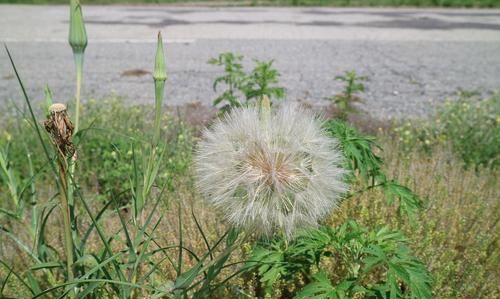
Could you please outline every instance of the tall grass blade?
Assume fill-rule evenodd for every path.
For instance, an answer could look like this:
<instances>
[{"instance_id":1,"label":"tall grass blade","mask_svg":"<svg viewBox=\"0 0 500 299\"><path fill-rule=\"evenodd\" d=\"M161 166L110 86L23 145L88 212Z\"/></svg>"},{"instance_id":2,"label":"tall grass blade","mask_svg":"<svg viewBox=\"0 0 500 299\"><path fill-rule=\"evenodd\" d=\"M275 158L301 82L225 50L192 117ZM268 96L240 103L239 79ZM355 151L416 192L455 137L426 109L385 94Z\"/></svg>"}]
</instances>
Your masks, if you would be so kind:
<instances>
[{"instance_id":1,"label":"tall grass blade","mask_svg":"<svg viewBox=\"0 0 500 299\"><path fill-rule=\"evenodd\" d=\"M22 91L24 98L29 110L31 118L39 140L42 145L47 161L52 162L50 165L55 177L58 178L58 173L56 167L53 162L47 146L44 141L42 137L41 131L36 118L33 111L30 100L28 96L25 88L20 77L12 57L10 52L6 44L4 44L5 49L9 58L10 62ZM59 188L59 180L56 181Z\"/></svg>"},{"instance_id":2,"label":"tall grass blade","mask_svg":"<svg viewBox=\"0 0 500 299\"><path fill-rule=\"evenodd\" d=\"M201 234L206 247L209 253L211 261L213 258L212 250L209 243L207 238L196 216L194 213L194 209L192 207L191 209L191 213L197 227Z\"/></svg>"}]
</instances>

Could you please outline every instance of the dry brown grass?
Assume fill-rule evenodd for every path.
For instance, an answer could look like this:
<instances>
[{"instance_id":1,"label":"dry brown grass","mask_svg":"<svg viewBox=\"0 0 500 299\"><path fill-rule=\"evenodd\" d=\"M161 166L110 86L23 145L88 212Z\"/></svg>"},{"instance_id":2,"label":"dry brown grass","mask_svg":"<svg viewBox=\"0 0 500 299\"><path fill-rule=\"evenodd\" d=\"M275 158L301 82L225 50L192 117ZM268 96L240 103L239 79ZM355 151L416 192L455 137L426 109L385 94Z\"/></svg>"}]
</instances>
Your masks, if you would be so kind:
<instances>
[{"instance_id":1,"label":"dry brown grass","mask_svg":"<svg viewBox=\"0 0 500 299\"><path fill-rule=\"evenodd\" d=\"M435 279L434 294L436 298L499 298L500 288L498 282L500 278L500 254L498 247L500 208L498 182L499 172L485 168L477 172L473 170L464 170L460 161L454 158L447 149L436 150L431 157L416 152L404 157L398 154L398 144L385 135L382 141L384 151L382 155L385 161L387 174L407 185L421 197L425 207L413 225L398 215L395 208L387 208L384 195L379 191L373 191L345 202L337 213L332 214L331 223L339 223L348 218L353 218L369 227L384 225L401 229L410 240L416 255L425 262Z\"/></svg>"}]
</instances>

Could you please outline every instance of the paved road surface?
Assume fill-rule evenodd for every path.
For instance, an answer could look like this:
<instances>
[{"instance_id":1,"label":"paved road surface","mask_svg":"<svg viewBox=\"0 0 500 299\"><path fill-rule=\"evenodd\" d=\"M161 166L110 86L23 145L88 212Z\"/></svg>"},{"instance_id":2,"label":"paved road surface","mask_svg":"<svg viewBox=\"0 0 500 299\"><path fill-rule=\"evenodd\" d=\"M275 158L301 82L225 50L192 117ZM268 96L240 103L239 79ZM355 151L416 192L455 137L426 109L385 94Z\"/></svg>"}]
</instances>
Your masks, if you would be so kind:
<instances>
[{"instance_id":1,"label":"paved road surface","mask_svg":"<svg viewBox=\"0 0 500 299\"><path fill-rule=\"evenodd\" d=\"M84 88L85 98L106 96L112 94L123 96L131 103L153 103L153 86L150 74L135 76L123 76L129 70L152 70L156 32L161 29L167 42L166 48L169 74L167 85L167 104L176 105L199 101L208 106L216 94L211 89L212 80L221 73L219 68L206 64L209 58L226 51L238 52L248 58L246 66L250 67L253 59L275 59L275 65L282 72L281 82L287 89L289 99L306 101L315 104L325 103L324 98L340 91L341 85L333 79L335 75L351 69L369 77L363 108L373 116L381 118L429 115L434 105L460 88L470 90L474 88L487 94L500 89L500 10L341 9L329 8L228 8L133 6L84 6L89 41L86 55ZM68 8L63 6L14 6L0 5L0 41L8 43L31 95L38 100L43 98L43 87L47 82L54 91L56 99L64 101L71 98L74 88L72 54L67 42ZM13 77L5 52L0 50L0 101L12 99L21 104L20 91Z\"/></svg>"}]
</instances>

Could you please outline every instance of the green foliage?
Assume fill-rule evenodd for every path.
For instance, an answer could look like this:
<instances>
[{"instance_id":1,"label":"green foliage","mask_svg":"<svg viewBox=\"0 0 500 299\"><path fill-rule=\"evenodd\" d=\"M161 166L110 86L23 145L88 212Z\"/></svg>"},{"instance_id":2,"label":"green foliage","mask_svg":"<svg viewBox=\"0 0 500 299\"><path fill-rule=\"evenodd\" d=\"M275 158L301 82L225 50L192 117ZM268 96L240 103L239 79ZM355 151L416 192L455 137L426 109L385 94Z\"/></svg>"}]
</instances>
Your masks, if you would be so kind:
<instances>
[{"instance_id":1,"label":"green foliage","mask_svg":"<svg viewBox=\"0 0 500 299\"><path fill-rule=\"evenodd\" d=\"M269 61L260 61L256 60L256 66L248 76L247 84L245 86L243 91L246 97L247 102L253 99L260 100L265 94L271 99L282 99L285 95L285 89L281 87L274 85L279 83L278 79L280 75L278 71L272 67L273 60Z\"/></svg>"},{"instance_id":2,"label":"green foliage","mask_svg":"<svg viewBox=\"0 0 500 299\"><path fill-rule=\"evenodd\" d=\"M280 239L275 240L271 243L261 245L255 248L252 257L251 261L259 261L257 271L261 281L266 287L268 293L272 292L272 287L280 280L288 281L302 277L308 283L293 296L296 298L432 298L431 291L432 279L424 264L418 259L410 254L406 238L398 231L391 230L386 227L370 230L353 221L349 221L344 224L334 228L327 226L322 226L317 229L306 232L290 243Z\"/></svg>"},{"instance_id":3,"label":"green foliage","mask_svg":"<svg viewBox=\"0 0 500 299\"><path fill-rule=\"evenodd\" d=\"M350 292L353 288L353 282L347 280L342 282L336 286L332 286L331 282L327 275L321 271L313 275L313 282L310 283L294 298L299 299L307 299L311 298L318 299L346 299L353 298L349 296Z\"/></svg>"},{"instance_id":4,"label":"green foliage","mask_svg":"<svg viewBox=\"0 0 500 299\"><path fill-rule=\"evenodd\" d=\"M12 166L9 162L8 151L0 147L0 177L7 186L8 192L10 196L7 197L11 200L11 206L16 210L12 211L8 210L10 209L0 207L0 212L10 216L16 217L18 213L17 211L22 209L21 202L22 204L21 193L21 188L18 182L19 180L18 173L14 170Z\"/></svg>"},{"instance_id":5,"label":"green foliage","mask_svg":"<svg viewBox=\"0 0 500 299\"><path fill-rule=\"evenodd\" d=\"M364 92L365 88L364 84L360 81L366 81L368 78L364 76L358 76L355 71L346 71L344 75L336 76L335 79L344 83L345 84L343 92L327 99L334 102L338 110L339 115L337 116L341 119L346 120L349 113L358 112L358 110L354 104L354 103L363 101L358 95L359 93Z\"/></svg>"},{"instance_id":6,"label":"green foliage","mask_svg":"<svg viewBox=\"0 0 500 299\"><path fill-rule=\"evenodd\" d=\"M473 167L483 166L497 168L500 164L500 94L496 94L487 99L481 99L476 95L462 92L456 101L448 101L441 107L432 119L417 126L408 123L395 129L399 136L404 150L408 152L416 147L428 153L440 146L450 146L454 153L463 160L466 166Z\"/></svg>"},{"instance_id":7,"label":"green foliage","mask_svg":"<svg viewBox=\"0 0 500 299\"><path fill-rule=\"evenodd\" d=\"M238 97L245 84L246 84L247 76L241 63L243 56L229 52L225 53L221 53L217 58L212 58L207 62L210 64L224 67L224 74L214 80L213 88L216 92L218 84L223 83L227 86L225 91L212 102L214 106L228 102L220 109L227 112L230 108L241 107L243 104Z\"/></svg>"},{"instance_id":8,"label":"green foliage","mask_svg":"<svg viewBox=\"0 0 500 299\"><path fill-rule=\"evenodd\" d=\"M224 75L216 78L213 84L214 91L217 91L217 87L222 83L226 84L226 89L213 102L213 106L224 105L220 107L222 113L225 113L234 108L251 105L257 105L265 94L270 100L275 99L282 99L285 95L285 89L275 85L278 84L279 72L272 67L273 61L255 61L256 65L250 73L246 73L242 64L243 56L229 52L220 54L217 58L213 58L208 61L209 64L224 67Z\"/></svg>"},{"instance_id":9,"label":"green foliage","mask_svg":"<svg viewBox=\"0 0 500 299\"><path fill-rule=\"evenodd\" d=\"M401 214L405 214L413 220L421 206L420 198L406 187L399 184L397 181L388 179L382 168L383 164L383 160L373 151L373 148L380 150L382 149L375 143L374 137L365 136L353 128L341 121L331 120L326 123L325 127L328 132L338 140L346 158L346 167L351 170L353 175L358 174L361 180L369 189L376 188L382 188L387 196L387 200L388 204L393 205L395 198L399 199L399 204L398 208ZM355 192L356 193L364 192L365 188ZM351 180L356 178L352 176Z\"/></svg>"},{"instance_id":10,"label":"green foliage","mask_svg":"<svg viewBox=\"0 0 500 299\"><path fill-rule=\"evenodd\" d=\"M132 181L134 174L134 158L140 165L136 165L141 168L146 152L142 147L145 142L153 137L153 117L149 107L143 106L127 106L122 99L116 98L109 99L90 100L82 106L82 127L80 136L74 141L79 143L78 152L79 182L86 186L90 186L99 201L105 202L113 200L112 206L125 206L130 204ZM35 172L39 172L47 166L31 127L27 121L20 121L19 124L13 123L6 126L4 131L5 137L1 138L0 145L6 158L8 170L13 176L17 177L17 189L23 190L23 201L30 200L32 176L30 170L30 162ZM163 113L162 118L162 126L161 131L162 141L166 144L163 156L156 163L160 167L158 175L158 184L167 186L167 191L175 193L176 183L180 177L185 178L188 174L191 161L191 151L193 144L193 129L181 120L169 113ZM11 136L23 136L22 140ZM99 171L94 170L99 164ZM44 173L37 174L44 178ZM31 145L28 152L27 144Z\"/></svg>"}]
</instances>

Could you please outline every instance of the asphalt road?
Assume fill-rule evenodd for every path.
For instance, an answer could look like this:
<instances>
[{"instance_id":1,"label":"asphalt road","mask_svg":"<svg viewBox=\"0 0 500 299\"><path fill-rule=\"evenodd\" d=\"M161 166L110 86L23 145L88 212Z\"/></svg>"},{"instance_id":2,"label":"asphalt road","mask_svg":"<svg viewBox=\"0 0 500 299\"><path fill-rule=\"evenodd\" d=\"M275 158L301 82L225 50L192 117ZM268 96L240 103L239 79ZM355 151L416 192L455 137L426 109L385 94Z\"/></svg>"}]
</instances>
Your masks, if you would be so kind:
<instances>
[{"instance_id":1,"label":"asphalt road","mask_svg":"<svg viewBox=\"0 0 500 299\"><path fill-rule=\"evenodd\" d=\"M161 30L166 40L166 52L169 76L166 91L166 104L175 105L197 102L209 105L217 93L212 90L212 81L221 73L221 69L207 64L207 60L222 52L233 51L246 56L246 68L251 68L254 59L273 59L281 74L281 83L287 89L288 99L305 101L314 104L326 104L324 98L341 91L341 84L333 78L347 70L354 70L361 75L367 76L364 109L373 116L379 118L417 117L429 115L436 104L460 89L481 91L484 95L500 89L500 10L371 9L297 8L229 8L130 6L85 6L84 10L89 38L86 54L83 98L100 98L112 95L123 96L129 103L154 103L154 90L150 73L153 65L156 31ZM71 99L74 91L74 73L71 49L67 44L68 8L63 6L14 6L0 5L0 40L10 48L29 93L36 100L43 100L43 87L46 83L53 89L56 100L65 102ZM20 90L15 80L5 52L0 50L0 100L21 103Z\"/></svg>"}]
</instances>

